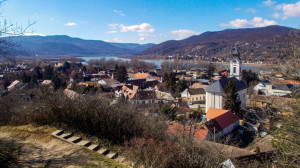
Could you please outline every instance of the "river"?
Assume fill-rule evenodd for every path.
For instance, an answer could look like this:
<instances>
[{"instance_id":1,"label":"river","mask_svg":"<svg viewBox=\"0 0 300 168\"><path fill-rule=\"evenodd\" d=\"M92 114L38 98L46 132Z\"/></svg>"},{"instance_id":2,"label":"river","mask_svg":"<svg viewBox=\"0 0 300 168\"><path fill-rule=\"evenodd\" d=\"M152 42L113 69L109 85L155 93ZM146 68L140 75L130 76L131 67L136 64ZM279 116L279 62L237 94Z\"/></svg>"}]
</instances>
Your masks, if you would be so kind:
<instances>
[{"instance_id":1,"label":"river","mask_svg":"<svg viewBox=\"0 0 300 168\"><path fill-rule=\"evenodd\" d=\"M105 58L107 60L111 59L116 60L126 61L130 61L132 59L126 58L122 58L115 56L103 56L99 57L95 56L90 56L92 57L78 57L83 59L87 62L86 63L91 60L99 60ZM245 70L249 69L257 73L261 70L266 70L266 67L264 65L260 65L254 64L256 65L247 64L243 64L242 66L242 70L247 69ZM161 64L165 61L157 60L141 60L143 61L155 64L157 67L161 67ZM223 65L224 69L229 69L229 65L228 63L224 63Z\"/></svg>"}]
</instances>

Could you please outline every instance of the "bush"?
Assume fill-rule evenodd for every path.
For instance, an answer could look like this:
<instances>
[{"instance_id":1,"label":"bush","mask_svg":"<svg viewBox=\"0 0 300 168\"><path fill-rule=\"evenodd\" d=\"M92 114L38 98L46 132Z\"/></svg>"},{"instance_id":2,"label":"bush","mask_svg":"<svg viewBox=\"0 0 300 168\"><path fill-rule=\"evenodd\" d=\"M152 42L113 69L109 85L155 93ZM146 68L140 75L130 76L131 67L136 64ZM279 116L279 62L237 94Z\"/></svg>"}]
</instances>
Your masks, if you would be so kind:
<instances>
[{"instance_id":1,"label":"bush","mask_svg":"<svg viewBox=\"0 0 300 168\"><path fill-rule=\"evenodd\" d=\"M35 103L31 106L26 115L31 122L38 125L51 125L60 127L66 129L71 129L75 131L79 131L86 134L106 139L114 143L124 143L125 140L129 140L134 137L139 137L144 136L158 138L162 137L165 129L164 124L155 120L150 116L147 117L142 113L136 110L135 107L129 104L115 104L111 106L109 101L97 98L93 98L88 96L77 97L76 99L69 99L60 91L49 93L50 92L41 93L35 97Z\"/></svg>"}]
</instances>

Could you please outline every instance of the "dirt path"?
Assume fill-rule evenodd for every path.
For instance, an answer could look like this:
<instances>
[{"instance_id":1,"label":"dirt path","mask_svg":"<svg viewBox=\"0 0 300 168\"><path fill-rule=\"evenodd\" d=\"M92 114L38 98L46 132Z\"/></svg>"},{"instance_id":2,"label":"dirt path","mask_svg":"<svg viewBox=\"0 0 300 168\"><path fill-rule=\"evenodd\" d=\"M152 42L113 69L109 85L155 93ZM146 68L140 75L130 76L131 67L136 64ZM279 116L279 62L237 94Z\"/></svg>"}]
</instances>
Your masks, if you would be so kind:
<instances>
[{"instance_id":1,"label":"dirt path","mask_svg":"<svg viewBox=\"0 0 300 168\"><path fill-rule=\"evenodd\" d=\"M3 128L0 132L0 141L14 144L18 146L17 155L17 163L12 166L15 167L54 167L52 168L63 167L71 168L80 167L124 167L121 165L119 165L112 160L108 160L103 156L99 155L94 152L85 149L79 146L73 145L68 143L52 137L47 134L37 135L26 133L19 133L15 131L3 131Z\"/></svg>"}]
</instances>

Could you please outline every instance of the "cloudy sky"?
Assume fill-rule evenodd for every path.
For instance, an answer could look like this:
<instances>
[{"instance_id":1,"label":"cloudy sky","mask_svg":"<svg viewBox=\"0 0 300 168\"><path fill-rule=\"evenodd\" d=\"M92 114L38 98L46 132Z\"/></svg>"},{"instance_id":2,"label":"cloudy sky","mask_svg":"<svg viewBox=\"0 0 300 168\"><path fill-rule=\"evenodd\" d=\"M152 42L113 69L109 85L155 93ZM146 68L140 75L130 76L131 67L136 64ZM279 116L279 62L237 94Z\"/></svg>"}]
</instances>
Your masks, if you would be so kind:
<instances>
[{"instance_id":1,"label":"cloudy sky","mask_svg":"<svg viewBox=\"0 0 300 168\"><path fill-rule=\"evenodd\" d=\"M26 35L67 35L87 39L101 40L113 42L136 43L159 43L168 40L179 40L208 31L217 31L230 28L241 28L262 27L270 25L281 25L295 28L299 28L300 24L300 1L294 0L208 0L106 0L7 0L1 7L1 23L5 19L10 23L26 26L29 23L35 22Z\"/></svg>"}]
</instances>

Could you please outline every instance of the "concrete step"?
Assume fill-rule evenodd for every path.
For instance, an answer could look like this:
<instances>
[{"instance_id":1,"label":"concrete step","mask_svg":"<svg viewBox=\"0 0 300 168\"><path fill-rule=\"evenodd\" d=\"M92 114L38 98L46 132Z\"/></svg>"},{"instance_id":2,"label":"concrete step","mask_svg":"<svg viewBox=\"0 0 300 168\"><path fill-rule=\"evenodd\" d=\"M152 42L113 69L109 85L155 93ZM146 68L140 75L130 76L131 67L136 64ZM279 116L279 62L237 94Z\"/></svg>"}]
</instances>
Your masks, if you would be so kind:
<instances>
[{"instance_id":1,"label":"concrete step","mask_svg":"<svg viewBox=\"0 0 300 168\"><path fill-rule=\"evenodd\" d=\"M77 137L73 136L74 137L70 137L70 138L66 140L73 143L77 143L81 141L83 139L81 137Z\"/></svg>"},{"instance_id":2,"label":"concrete step","mask_svg":"<svg viewBox=\"0 0 300 168\"><path fill-rule=\"evenodd\" d=\"M123 163L124 162L126 158L122 156L119 155L116 159L118 162Z\"/></svg>"},{"instance_id":3,"label":"concrete step","mask_svg":"<svg viewBox=\"0 0 300 168\"><path fill-rule=\"evenodd\" d=\"M59 135L63 134L64 130L57 130L53 132L52 135L57 136L61 136Z\"/></svg>"},{"instance_id":4,"label":"concrete step","mask_svg":"<svg viewBox=\"0 0 300 168\"><path fill-rule=\"evenodd\" d=\"M105 155L109 153L109 150L105 148L101 148L98 152L100 154Z\"/></svg>"},{"instance_id":5,"label":"concrete step","mask_svg":"<svg viewBox=\"0 0 300 168\"><path fill-rule=\"evenodd\" d=\"M78 145L86 147L88 147L92 144L91 143L90 141L83 140L79 142L76 144Z\"/></svg>"},{"instance_id":6,"label":"concrete step","mask_svg":"<svg viewBox=\"0 0 300 168\"><path fill-rule=\"evenodd\" d=\"M110 152L105 156L111 159L115 159L118 155L117 153L110 151L112 152Z\"/></svg>"},{"instance_id":7,"label":"concrete step","mask_svg":"<svg viewBox=\"0 0 300 168\"><path fill-rule=\"evenodd\" d=\"M93 144L89 146L88 149L95 151L97 151L101 148L99 147L101 146Z\"/></svg>"},{"instance_id":8,"label":"concrete step","mask_svg":"<svg viewBox=\"0 0 300 168\"><path fill-rule=\"evenodd\" d=\"M61 137L65 139L67 139L73 136L73 134L71 133L64 133L59 136L60 137Z\"/></svg>"}]
</instances>

